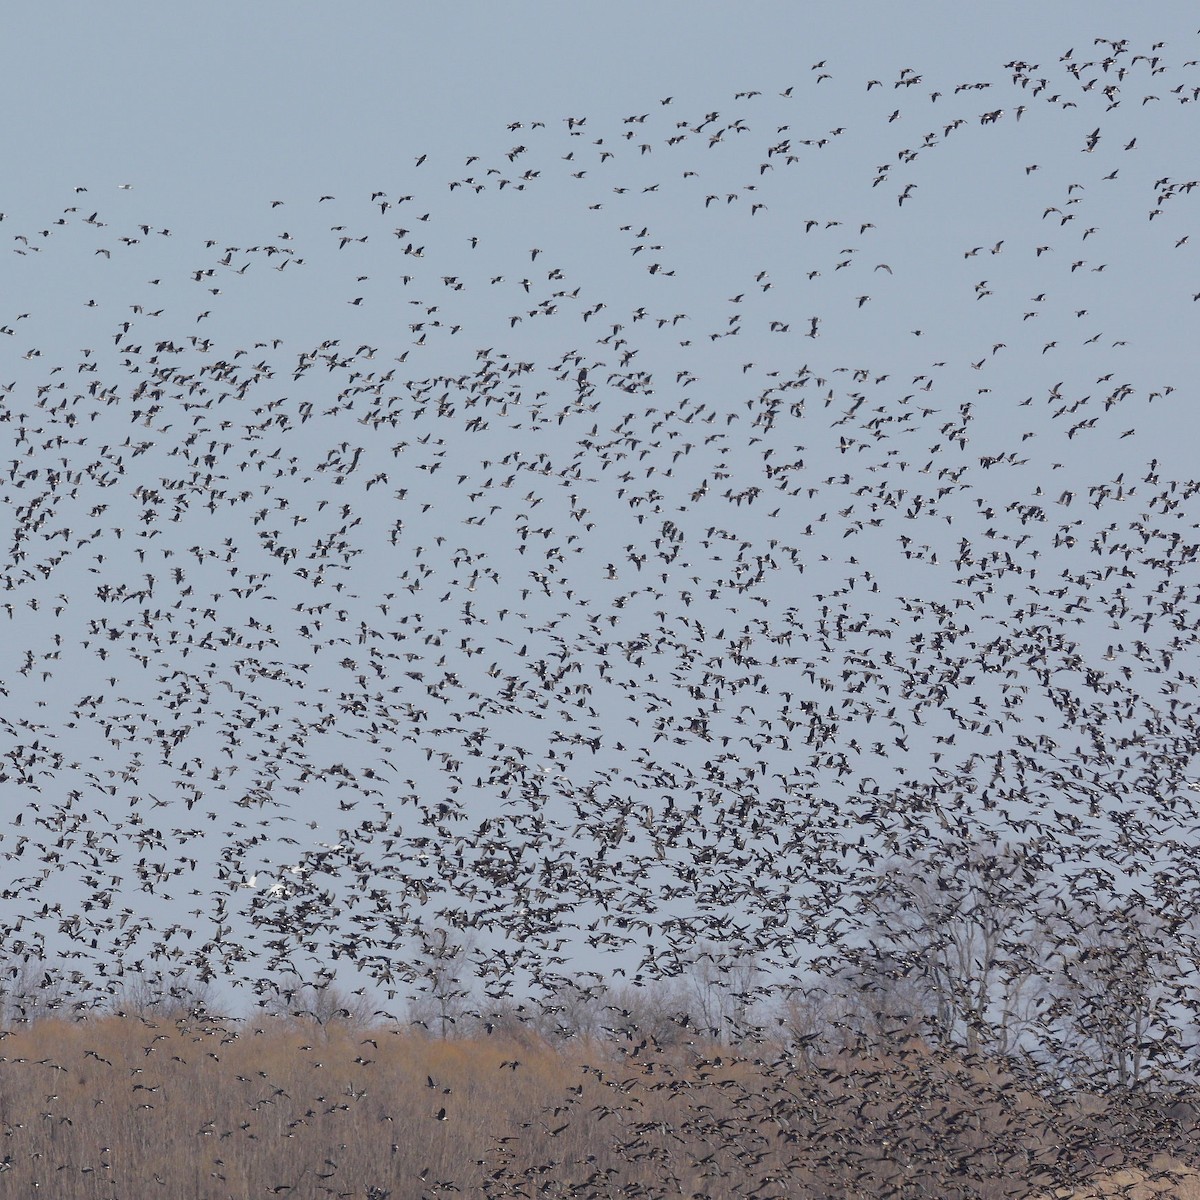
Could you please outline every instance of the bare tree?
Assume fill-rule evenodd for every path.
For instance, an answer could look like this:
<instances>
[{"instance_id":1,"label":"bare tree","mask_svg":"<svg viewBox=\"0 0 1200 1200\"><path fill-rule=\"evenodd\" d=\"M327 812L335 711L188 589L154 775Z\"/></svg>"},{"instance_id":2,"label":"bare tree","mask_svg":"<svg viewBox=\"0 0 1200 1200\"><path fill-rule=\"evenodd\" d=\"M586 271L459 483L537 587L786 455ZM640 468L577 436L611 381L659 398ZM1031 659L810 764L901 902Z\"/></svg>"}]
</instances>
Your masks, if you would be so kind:
<instances>
[{"instance_id":1,"label":"bare tree","mask_svg":"<svg viewBox=\"0 0 1200 1200\"><path fill-rule=\"evenodd\" d=\"M888 981L922 1001L937 1035L974 1053L984 1050L1003 1055L1014 1054L1035 1028L1046 991L1046 963L1048 951L1040 909L1042 888L1038 869L1019 848L985 838L965 846L952 842L936 847L918 859L894 862L865 897L869 946L851 954L854 966L877 992L884 993Z\"/></svg>"},{"instance_id":2,"label":"bare tree","mask_svg":"<svg viewBox=\"0 0 1200 1200\"><path fill-rule=\"evenodd\" d=\"M549 1040L567 1041L576 1039L586 1042L597 1040L601 1034L604 1021L604 998L608 989L594 974L588 983L581 977L561 981L541 1003L542 1024L541 1033Z\"/></svg>"},{"instance_id":3,"label":"bare tree","mask_svg":"<svg viewBox=\"0 0 1200 1200\"><path fill-rule=\"evenodd\" d=\"M11 963L0 978L0 1025L33 1022L62 1010L67 1005L64 983L48 971L43 963L35 959L25 958Z\"/></svg>"},{"instance_id":4,"label":"bare tree","mask_svg":"<svg viewBox=\"0 0 1200 1200\"><path fill-rule=\"evenodd\" d=\"M1152 1076L1160 1078L1181 1063L1181 1012L1171 1004L1183 981L1174 941L1163 921L1141 903L1122 904L1117 900L1090 892L1086 902L1061 915L1056 930L1062 949L1054 1015L1064 1034L1057 1043L1065 1072L1090 1085L1133 1090Z\"/></svg>"},{"instance_id":5,"label":"bare tree","mask_svg":"<svg viewBox=\"0 0 1200 1200\"><path fill-rule=\"evenodd\" d=\"M646 985L635 986L630 984L608 989L602 999L599 1029L611 1041L619 1046L645 1039L660 1047L676 1044L697 1032L697 1021L689 1011L689 998L682 986L659 979ZM710 1036L706 1030L699 1030L706 1036Z\"/></svg>"},{"instance_id":6,"label":"bare tree","mask_svg":"<svg viewBox=\"0 0 1200 1200\"><path fill-rule=\"evenodd\" d=\"M690 1024L705 1037L721 1041L739 1040L751 1033L760 1002L770 989L763 986L764 973L757 956L751 953L731 953L710 942L701 942L687 957L688 966L680 981L682 992L690 1012Z\"/></svg>"},{"instance_id":7,"label":"bare tree","mask_svg":"<svg viewBox=\"0 0 1200 1200\"><path fill-rule=\"evenodd\" d=\"M834 1013L834 998L828 988L818 982L806 986L798 984L782 990L775 1018L777 1034L793 1063L811 1069L827 1046Z\"/></svg>"},{"instance_id":8,"label":"bare tree","mask_svg":"<svg viewBox=\"0 0 1200 1200\"><path fill-rule=\"evenodd\" d=\"M409 1009L411 1019L438 1038L450 1037L466 1013L473 991L469 977L476 940L473 934L440 926L424 931L415 967L418 979L417 992L410 998Z\"/></svg>"},{"instance_id":9,"label":"bare tree","mask_svg":"<svg viewBox=\"0 0 1200 1200\"><path fill-rule=\"evenodd\" d=\"M844 1042L848 1036L857 1044L884 1049L894 1042L926 1032L929 1025L939 1021L936 1009L936 999L923 972L912 970L911 957L895 952L889 947L876 944L869 951L856 954L850 964L830 980L822 994L809 993L810 1021L820 1020L825 1039L830 1042Z\"/></svg>"},{"instance_id":10,"label":"bare tree","mask_svg":"<svg viewBox=\"0 0 1200 1200\"><path fill-rule=\"evenodd\" d=\"M212 1016L219 1006L218 990L211 980L198 978L193 972L183 971L172 974L155 973L126 977L110 1001L109 1007L115 1012L149 1017L153 1015L169 1019Z\"/></svg>"},{"instance_id":11,"label":"bare tree","mask_svg":"<svg viewBox=\"0 0 1200 1200\"><path fill-rule=\"evenodd\" d=\"M264 1011L273 1016L312 1020L325 1031L337 1027L362 1028L372 1024L374 1015L373 1003L363 987L351 992L337 985L331 976L323 976L313 981L297 978L280 982L275 994L262 1005Z\"/></svg>"}]
</instances>

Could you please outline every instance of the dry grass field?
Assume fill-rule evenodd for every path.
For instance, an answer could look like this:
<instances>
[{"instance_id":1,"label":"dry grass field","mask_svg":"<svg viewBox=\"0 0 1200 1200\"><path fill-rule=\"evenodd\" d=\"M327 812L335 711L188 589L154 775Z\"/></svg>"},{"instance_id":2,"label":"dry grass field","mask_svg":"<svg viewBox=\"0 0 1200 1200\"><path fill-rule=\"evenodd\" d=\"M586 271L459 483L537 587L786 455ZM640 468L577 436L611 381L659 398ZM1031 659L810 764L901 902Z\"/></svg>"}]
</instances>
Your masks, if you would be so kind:
<instances>
[{"instance_id":1,"label":"dry grass field","mask_svg":"<svg viewBox=\"0 0 1200 1200\"><path fill-rule=\"evenodd\" d=\"M106 1015L76 1022L44 1019L4 1032L0 1045L0 1195L85 1200L372 1197L405 1200L442 1195L614 1197L986 1197L1197 1196L1199 1178L1179 1156L1188 1131L1135 1121L1098 1098L1051 1103L993 1065L936 1052L915 1039L884 1052L846 1050L797 1060L781 1047L677 1046L658 1049L652 1040L546 1042L533 1034L436 1039L404 1029L268 1017L252 1023ZM1118 1171L1098 1166L1118 1139L1122 1161Z\"/></svg>"},{"instance_id":2,"label":"dry grass field","mask_svg":"<svg viewBox=\"0 0 1200 1200\"><path fill-rule=\"evenodd\" d=\"M1075 1187L1067 1186L1045 1194L1044 1200L1107 1200L1121 1196L1127 1200L1200 1200L1200 1172L1175 1160L1168 1159L1152 1163L1147 1168L1125 1168L1100 1174Z\"/></svg>"}]
</instances>

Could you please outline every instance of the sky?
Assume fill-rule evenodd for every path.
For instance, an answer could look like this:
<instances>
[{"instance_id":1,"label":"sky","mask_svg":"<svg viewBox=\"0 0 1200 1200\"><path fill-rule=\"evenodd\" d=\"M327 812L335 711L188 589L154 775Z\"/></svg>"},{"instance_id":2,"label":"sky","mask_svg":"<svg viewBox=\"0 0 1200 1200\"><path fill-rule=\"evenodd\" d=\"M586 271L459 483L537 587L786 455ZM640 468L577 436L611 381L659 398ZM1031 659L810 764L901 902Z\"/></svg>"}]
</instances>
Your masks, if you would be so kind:
<instances>
[{"instance_id":1,"label":"sky","mask_svg":"<svg viewBox=\"0 0 1200 1200\"><path fill-rule=\"evenodd\" d=\"M264 3L183 10L140 3L31 5L12 15L5 101L0 364L5 620L0 918L7 953L57 956L65 975L209 966L243 995L282 969L404 980L429 926L465 925L498 977L668 975L704 941L786 973L852 939L879 862L986 835L1027 845L1063 881L1101 864L1124 886L1184 905L1194 845L1195 364L1196 192L1190 190L1200 36L1187 6L1162 3L1133 23L1121 5L766 4L342 6Z\"/></svg>"}]
</instances>

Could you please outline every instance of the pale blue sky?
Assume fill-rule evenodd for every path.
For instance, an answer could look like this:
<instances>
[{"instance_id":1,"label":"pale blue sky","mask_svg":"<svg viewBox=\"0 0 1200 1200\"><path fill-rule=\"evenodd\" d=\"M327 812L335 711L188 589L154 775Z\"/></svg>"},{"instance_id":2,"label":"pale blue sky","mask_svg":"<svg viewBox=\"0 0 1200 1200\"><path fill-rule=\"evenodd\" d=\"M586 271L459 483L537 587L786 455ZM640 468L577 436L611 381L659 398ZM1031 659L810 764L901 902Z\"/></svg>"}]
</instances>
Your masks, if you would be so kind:
<instances>
[{"instance_id":1,"label":"pale blue sky","mask_svg":"<svg viewBox=\"0 0 1200 1200\"><path fill-rule=\"evenodd\" d=\"M77 840L111 822L125 867L113 907L213 934L217 863L272 878L323 840L351 842L393 890L433 888L433 908L496 906L498 927L517 938L520 907L549 910L580 965L606 961L581 940L600 913L586 886L613 803L633 799L622 856L645 853L672 794L703 811L637 881L611 876L616 905L638 909L653 944L667 919L738 915L760 935L759 883L795 933L824 908L805 891L804 849L899 845L963 814L993 830L1063 802L1052 773L1091 727L1064 703L1095 668L1164 708L1161 673L1196 668L1186 611L1195 565L1167 560L1194 537L1196 251L1194 161L1200 45L1192 6L951 4L265 4L45 4L9 15L3 93L0 294L4 538L14 538L1 713L14 767L0 794L9 811L70 800ZM30 814L21 831L0 822L0 844L32 843L0 870L12 893L0 918L55 936L60 913L33 918L52 894L68 913L86 897L84 858L72 850L40 881L22 866L65 827ZM413 860L419 820L404 796L463 804L463 836L499 818L520 868ZM906 826L869 789L917 789L941 772L948 811ZM749 787L765 796L756 867L717 818ZM348 924L362 897L352 863L335 858L320 943ZM722 901L680 886L708 838L731 873ZM1111 803L1141 805L1133 775L1110 757L1133 713L1111 721L1096 761L1116 773ZM131 865L183 856L198 865L145 891ZM791 822L795 880L764 880L762 863L788 859L766 834ZM240 396L212 377L218 362L264 365ZM362 819L386 821L398 855L388 867L370 830L339 838ZM943 650L965 657L926 697L917 683ZM991 729L1009 687L1030 689L1020 718ZM1139 555L1137 588L1111 573L1123 540ZM998 810L987 762L1000 748L1011 757ZM831 729L823 751L806 744L814 703ZM1024 780L1020 736L1050 736ZM281 801L292 820L246 840ZM225 890L236 927L250 892ZM349 391L394 370L379 397ZM132 810L143 812L143 846L127 841ZM1130 40L1108 66L1098 38ZM48 476L84 472L72 497ZM397 927L424 911L397 898ZM1177 709L1161 743L1190 727ZM121 954L147 958L151 931Z\"/></svg>"}]
</instances>

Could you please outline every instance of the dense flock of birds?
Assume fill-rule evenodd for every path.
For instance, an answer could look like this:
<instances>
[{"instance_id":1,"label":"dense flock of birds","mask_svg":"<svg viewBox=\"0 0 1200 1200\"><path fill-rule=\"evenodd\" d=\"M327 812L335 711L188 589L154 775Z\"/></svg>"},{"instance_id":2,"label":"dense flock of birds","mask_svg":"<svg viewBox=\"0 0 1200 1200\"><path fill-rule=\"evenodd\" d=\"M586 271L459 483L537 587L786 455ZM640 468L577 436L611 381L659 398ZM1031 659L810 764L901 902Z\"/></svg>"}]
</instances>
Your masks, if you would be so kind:
<instances>
[{"instance_id":1,"label":"dense flock of birds","mask_svg":"<svg viewBox=\"0 0 1200 1200\"><path fill-rule=\"evenodd\" d=\"M11 279L0 327L0 493L3 498L0 919L11 972L32 961L86 1010L136 975L192 973L261 999L325 972L375 988L384 1010L421 977L423 947L439 929L470 933L483 996L553 995L566 979L649 981L678 974L701 944L722 963L749 956L779 980L854 948L887 864L993 838L1084 896L1132 897L1178 927L1197 906L1197 555L1191 338L1200 284L1190 234L1198 198L1184 138L1200 105L1200 65L1178 46L1102 36L1044 62L1008 61L983 81L912 67L867 80L831 56L785 80L697 106L657 95L623 117L555 113L514 118L493 150L413 156L398 188L260 199L239 232L193 228L139 208L146 186L81 186L42 213L9 212L1 225Z\"/></svg>"}]
</instances>

